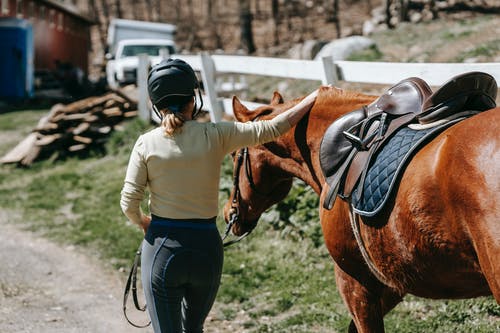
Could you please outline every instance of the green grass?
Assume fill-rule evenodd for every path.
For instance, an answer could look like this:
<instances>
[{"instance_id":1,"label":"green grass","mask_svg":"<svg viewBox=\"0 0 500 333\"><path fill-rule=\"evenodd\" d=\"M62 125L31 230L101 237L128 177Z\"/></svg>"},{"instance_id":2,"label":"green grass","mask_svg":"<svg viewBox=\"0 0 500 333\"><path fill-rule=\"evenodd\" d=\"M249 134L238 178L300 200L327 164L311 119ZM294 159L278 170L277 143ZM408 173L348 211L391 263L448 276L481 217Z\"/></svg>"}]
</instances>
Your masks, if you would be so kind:
<instances>
[{"instance_id":1,"label":"green grass","mask_svg":"<svg viewBox=\"0 0 500 333\"><path fill-rule=\"evenodd\" d=\"M319 202L315 193L300 181L296 181L288 197L267 211L262 217L257 228L248 238L226 250L222 282L212 316L215 322L226 320L237 323L249 333L271 332L276 333L295 332L306 333L347 332L350 317L336 289L332 263L324 246L317 211ZM128 269L142 234L140 230L127 222L119 207L119 198L129 154L135 140L149 126L137 120L127 122L124 132L115 132L106 146L107 155L97 151L86 158L68 157L37 162L32 167L23 169L10 165L0 165L0 210L10 219L0 223L12 223L63 244L74 245L112 267ZM425 332L453 333L458 332L491 333L500 331L500 307L491 296L467 300L430 300L409 296L385 317L386 331L402 333ZM386 31L373 36L378 47L352 56L357 60L397 61L426 60L438 52L443 45L476 36L485 25L490 30L492 15L447 24L451 29L443 29L435 22L415 26L403 25L396 31ZM285 100L305 95L320 85L320 81L306 81L255 76L247 76L250 99L268 102L275 90L283 94ZM40 118L47 113L48 109L17 111L0 114L0 155L5 154L32 130ZM491 60L499 55L498 36L491 42L486 42L453 54L455 62L472 57L484 57ZM224 203L232 187L232 165L227 158L223 165L220 186L220 208ZM224 231L224 222L218 218L219 230ZM410 50L402 57L402 50Z\"/></svg>"},{"instance_id":2,"label":"green grass","mask_svg":"<svg viewBox=\"0 0 500 333\"><path fill-rule=\"evenodd\" d=\"M500 53L500 39L497 39L481 45L477 45L470 49L465 50L458 55L455 59L456 62L461 62L465 60L470 58L483 57L492 57Z\"/></svg>"},{"instance_id":3,"label":"green grass","mask_svg":"<svg viewBox=\"0 0 500 333\"><path fill-rule=\"evenodd\" d=\"M268 211L250 237L226 250L222 281L213 315L216 320L238 320L247 332L346 332L350 318L335 287L332 263L323 244L317 213L318 197L301 182L297 180L288 198ZM127 123L125 131L116 133L107 145L108 154L94 156L86 159L68 158L64 160L36 162L31 168L23 169L8 165L0 167L0 209L10 212L10 222L61 243L75 245L115 268L128 267L142 235L138 228L127 223L119 207L119 195L131 146L139 134L148 127L136 120ZM431 301L410 296L385 318L387 332L498 332L500 328L500 308L491 297L460 301ZM22 133L28 131L46 111L16 112L0 115L0 124L16 121ZM231 187L232 166L228 158L222 169L220 201L222 207ZM14 144L0 143L0 147L5 151ZM219 230L223 231L224 221L218 219Z\"/></svg>"}]
</instances>

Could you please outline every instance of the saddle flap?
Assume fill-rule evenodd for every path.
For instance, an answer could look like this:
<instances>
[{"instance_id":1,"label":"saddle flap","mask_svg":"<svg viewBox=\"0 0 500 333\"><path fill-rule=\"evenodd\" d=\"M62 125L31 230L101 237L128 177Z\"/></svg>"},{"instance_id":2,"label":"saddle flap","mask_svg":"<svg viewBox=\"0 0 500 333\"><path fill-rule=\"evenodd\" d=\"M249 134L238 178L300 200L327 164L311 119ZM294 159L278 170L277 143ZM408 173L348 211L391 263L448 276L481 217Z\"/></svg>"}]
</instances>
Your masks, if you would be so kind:
<instances>
[{"instance_id":1,"label":"saddle flap","mask_svg":"<svg viewBox=\"0 0 500 333\"><path fill-rule=\"evenodd\" d=\"M327 178L332 175L345 160L353 148L352 143L347 139L343 133L345 131L354 125L362 121L366 116L364 109L358 109L342 116L332 123L327 129L322 139L320 146L320 152L319 156L320 160L320 165L325 178Z\"/></svg>"},{"instance_id":2,"label":"saddle flap","mask_svg":"<svg viewBox=\"0 0 500 333\"><path fill-rule=\"evenodd\" d=\"M497 93L497 84L495 80L491 75L481 72L469 72L454 77L448 81L439 89L427 98L422 107L422 112L417 118L420 124L427 124L447 117L461 111L483 111L496 107L495 101Z\"/></svg>"}]
</instances>

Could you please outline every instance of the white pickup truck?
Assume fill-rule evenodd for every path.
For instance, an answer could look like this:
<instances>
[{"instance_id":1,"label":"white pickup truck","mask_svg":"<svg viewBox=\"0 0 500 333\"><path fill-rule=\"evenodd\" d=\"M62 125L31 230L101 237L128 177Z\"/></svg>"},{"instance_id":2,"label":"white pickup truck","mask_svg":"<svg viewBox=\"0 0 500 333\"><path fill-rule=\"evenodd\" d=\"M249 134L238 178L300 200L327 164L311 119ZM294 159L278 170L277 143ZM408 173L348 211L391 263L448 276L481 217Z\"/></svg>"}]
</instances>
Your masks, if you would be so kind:
<instances>
[{"instance_id":1,"label":"white pickup truck","mask_svg":"<svg viewBox=\"0 0 500 333\"><path fill-rule=\"evenodd\" d=\"M115 55L107 61L106 70L107 82L110 87L115 89L123 85L136 83L137 77L137 71L140 54L147 54L151 65L156 64L169 55L176 53L175 44L172 40L152 39L126 39L118 42L116 49Z\"/></svg>"},{"instance_id":2,"label":"white pickup truck","mask_svg":"<svg viewBox=\"0 0 500 333\"><path fill-rule=\"evenodd\" d=\"M106 73L108 85L112 88L117 88L122 85L136 83L139 54L148 54L151 66L158 62L164 57L176 53L175 38L176 26L166 23L151 22L121 19L112 19L108 28L107 45L108 48L106 56L107 61L106 66Z\"/></svg>"}]
</instances>

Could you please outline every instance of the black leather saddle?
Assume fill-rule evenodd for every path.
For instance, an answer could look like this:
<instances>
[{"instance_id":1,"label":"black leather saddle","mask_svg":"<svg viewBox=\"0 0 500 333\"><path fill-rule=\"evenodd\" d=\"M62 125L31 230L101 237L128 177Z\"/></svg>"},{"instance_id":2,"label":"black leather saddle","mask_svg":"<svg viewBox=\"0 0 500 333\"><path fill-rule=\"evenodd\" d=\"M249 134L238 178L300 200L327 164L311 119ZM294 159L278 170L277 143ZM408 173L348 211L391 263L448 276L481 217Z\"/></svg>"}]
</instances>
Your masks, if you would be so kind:
<instances>
[{"instance_id":1,"label":"black leather saddle","mask_svg":"<svg viewBox=\"0 0 500 333\"><path fill-rule=\"evenodd\" d=\"M337 194L345 198L349 198L355 186L363 179L372 158L384 145L389 137L397 130L411 123L430 124L434 122L452 117L457 113L465 110L484 111L495 107L495 102L497 91L497 83L491 75L481 72L470 72L454 77L433 93L428 84L420 78L413 77L403 80L392 87L371 104L342 116L331 124L325 133L320 146L320 164L327 183L330 188L323 205L327 209L332 209Z\"/></svg>"}]
</instances>

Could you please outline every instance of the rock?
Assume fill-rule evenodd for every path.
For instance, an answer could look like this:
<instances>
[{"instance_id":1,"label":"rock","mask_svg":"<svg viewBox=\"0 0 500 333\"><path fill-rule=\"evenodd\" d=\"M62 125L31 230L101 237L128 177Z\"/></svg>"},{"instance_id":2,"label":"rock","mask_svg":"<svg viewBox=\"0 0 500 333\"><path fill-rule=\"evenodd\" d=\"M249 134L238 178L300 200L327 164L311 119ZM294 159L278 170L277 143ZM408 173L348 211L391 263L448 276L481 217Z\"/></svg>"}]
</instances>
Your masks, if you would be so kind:
<instances>
[{"instance_id":1,"label":"rock","mask_svg":"<svg viewBox=\"0 0 500 333\"><path fill-rule=\"evenodd\" d=\"M363 25L362 32L363 36L368 36L372 34L375 30L376 25L375 24L373 21L369 20L368 20L363 23Z\"/></svg>"},{"instance_id":2,"label":"rock","mask_svg":"<svg viewBox=\"0 0 500 333\"><path fill-rule=\"evenodd\" d=\"M304 59L309 60L313 59L316 55L327 42L315 40L308 40L303 43L296 44L288 50L288 57L292 59Z\"/></svg>"},{"instance_id":3,"label":"rock","mask_svg":"<svg viewBox=\"0 0 500 333\"><path fill-rule=\"evenodd\" d=\"M334 61L339 60L345 59L353 53L357 51L364 50L376 44L372 39L362 36L351 36L344 38L335 40L325 45L318 53L315 57L315 60L318 60L326 56L332 56Z\"/></svg>"},{"instance_id":4,"label":"rock","mask_svg":"<svg viewBox=\"0 0 500 333\"><path fill-rule=\"evenodd\" d=\"M288 57L291 59L301 59L302 53L302 49L303 45L301 44L294 44L288 51Z\"/></svg>"}]
</instances>

